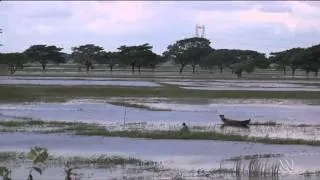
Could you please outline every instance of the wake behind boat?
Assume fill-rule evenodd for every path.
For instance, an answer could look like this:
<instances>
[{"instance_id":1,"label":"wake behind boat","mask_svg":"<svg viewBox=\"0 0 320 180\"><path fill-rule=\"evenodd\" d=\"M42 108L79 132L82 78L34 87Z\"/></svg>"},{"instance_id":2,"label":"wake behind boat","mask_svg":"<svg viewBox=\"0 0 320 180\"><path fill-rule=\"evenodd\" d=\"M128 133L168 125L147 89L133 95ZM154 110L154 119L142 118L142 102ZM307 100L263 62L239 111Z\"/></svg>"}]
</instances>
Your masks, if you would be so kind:
<instances>
[{"instance_id":1,"label":"wake behind boat","mask_svg":"<svg viewBox=\"0 0 320 180\"><path fill-rule=\"evenodd\" d=\"M243 120L239 121L240 120L234 120L227 118L223 115L219 115L220 119L224 122L224 124L228 125L237 126L246 126L250 123L251 119L251 118L247 120Z\"/></svg>"}]
</instances>

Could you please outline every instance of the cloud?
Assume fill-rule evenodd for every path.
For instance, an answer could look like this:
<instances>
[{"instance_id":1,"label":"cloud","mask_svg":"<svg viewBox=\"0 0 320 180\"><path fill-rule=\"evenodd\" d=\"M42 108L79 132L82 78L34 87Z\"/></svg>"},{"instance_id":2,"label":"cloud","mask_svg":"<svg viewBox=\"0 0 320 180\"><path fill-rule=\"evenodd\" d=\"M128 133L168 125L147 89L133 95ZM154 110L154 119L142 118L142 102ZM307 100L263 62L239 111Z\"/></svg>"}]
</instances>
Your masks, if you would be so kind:
<instances>
[{"instance_id":1,"label":"cloud","mask_svg":"<svg viewBox=\"0 0 320 180\"><path fill-rule=\"evenodd\" d=\"M278 29L279 27L283 27L292 32L304 31L315 30L320 31L320 22L318 18L320 17L320 9L316 7L310 6L309 4L301 2L279 2L282 7L290 8L290 11L283 11L281 12L267 11L261 7L266 7L268 6L257 5L247 10L238 10L231 12L226 13L225 11L201 11L196 14L196 21L200 23L205 24L211 25L217 27L222 30L227 30L232 31L245 26L257 26L267 24L274 24L274 30Z\"/></svg>"},{"instance_id":2,"label":"cloud","mask_svg":"<svg viewBox=\"0 0 320 180\"><path fill-rule=\"evenodd\" d=\"M167 46L177 40L193 36L195 32L195 24L205 24L207 36L217 47L248 48L264 51L292 46L292 44L302 45L314 43L320 36L320 6L318 2L292 1L196 1L87 1L23 1L19 2L9 1L2 1L0 5L0 26L4 28L3 45L0 49L11 50L17 49L22 50L28 46L38 42L57 44L69 50L71 46L75 46L85 43L95 43L105 47L110 47L114 48L124 44L136 44L150 42L159 52L164 51ZM315 38L303 38L311 35ZM278 41L282 42L274 44Z\"/></svg>"}]
</instances>

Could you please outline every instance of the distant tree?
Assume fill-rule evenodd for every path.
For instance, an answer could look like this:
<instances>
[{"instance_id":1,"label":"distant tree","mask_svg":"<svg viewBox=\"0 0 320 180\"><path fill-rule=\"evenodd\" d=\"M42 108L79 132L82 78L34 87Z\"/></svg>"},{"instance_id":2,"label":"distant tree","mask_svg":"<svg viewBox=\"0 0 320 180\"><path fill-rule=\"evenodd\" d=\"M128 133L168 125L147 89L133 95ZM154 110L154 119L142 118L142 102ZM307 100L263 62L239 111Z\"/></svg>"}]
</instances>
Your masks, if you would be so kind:
<instances>
[{"instance_id":1,"label":"distant tree","mask_svg":"<svg viewBox=\"0 0 320 180\"><path fill-rule=\"evenodd\" d=\"M267 64L267 59L265 56L265 54L250 50L231 50L229 53L229 58L231 58L232 65L231 63L230 67L235 74L239 77L242 77L242 72L244 71L248 73L252 73L256 67L264 68L268 67Z\"/></svg>"},{"instance_id":2,"label":"distant tree","mask_svg":"<svg viewBox=\"0 0 320 180\"><path fill-rule=\"evenodd\" d=\"M175 63L180 65L180 69L179 71L181 74L185 66L189 64L192 66L193 72L194 74L195 72L195 67L200 64L201 58L207 56L212 50L213 49L209 46L211 42L207 39L205 38L194 37L192 38L188 38L180 40L171 45L168 46L167 49L162 55L170 60L173 60Z\"/></svg>"},{"instance_id":3,"label":"distant tree","mask_svg":"<svg viewBox=\"0 0 320 180\"><path fill-rule=\"evenodd\" d=\"M315 45L306 49L305 50L301 58L302 60L301 65L300 67L306 72L306 76L308 77L310 72L314 72L316 77L318 76L318 74L320 67L320 43L319 45Z\"/></svg>"},{"instance_id":4,"label":"distant tree","mask_svg":"<svg viewBox=\"0 0 320 180\"><path fill-rule=\"evenodd\" d=\"M64 48L59 48L55 46L39 45L33 45L24 51L24 52L31 60L35 62L39 62L42 66L43 72L46 68L46 65L50 62L52 62L58 64L63 63L65 62L61 50Z\"/></svg>"},{"instance_id":5,"label":"distant tree","mask_svg":"<svg viewBox=\"0 0 320 180\"><path fill-rule=\"evenodd\" d=\"M201 58L200 65L205 68L208 68L210 73L212 73L214 67L217 66L220 71L220 73L223 73L223 70L224 68L229 66L233 57L230 56L230 51L227 49L215 49L217 50L212 50L208 55Z\"/></svg>"},{"instance_id":6,"label":"distant tree","mask_svg":"<svg viewBox=\"0 0 320 180\"><path fill-rule=\"evenodd\" d=\"M62 57L63 58L61 62L63 63L67 63L72 61L72 55L67 53L61 53Z\"/></svg>"},{"instance_id":7,"label":"distant tree","mask_svg":"<svg viewBox=\"0 0 320 180\"><path fill-rule=\"evenodd\" d=\"M131 66L132 72L135 72L135 67L137 67L139 72L141 71L141 67L145 67L152 66L153 63L155 65L156 63L152 61L156 60L157 56L156 54L152 52L152 46L147 43L146 44L135 46L122 46L118 48L121 62L122 62L122 64Z\"/></svg>"},{"instance_id":8,"label":"distant tree","mask_svg":"<svg viewBox=\"0 0 320 180\"><path fill-rule=\"evenodd\" d=\"M155 53L152 55L151 55L149 60L146 66L147 68L151 68L153 72L154 71L155 71L156 68L158 64L159 64L163 63L167 61L167 59L162 56Z\"/></svg>"},{"instance_id":9,"label":"distant tree","mask_svg":"<svg viewBox=\"0 0 320 180\"><path fill-rule=\"evenodd\" d=\"M290 67L292 72L292 77L294 77L296 71L303 63L304 48L294 48L280 52L272 53L274 55L272 59L272 61L273 61L279 64L285 69L286 66Z\"/></svg>"},{"instance_id":10,"label":"distant tree","mask_svg":"<svg viewBox=\"0 0 320 180\"><path fill-rule=\"evenodd\" d=\"M83 45L76 47L72 47L72 57L76 63L77 62L80 66L85 66L86 70L86 72L89 72L90 69L93 69L93 64L98 61L99 58L101 58L101 54L103 54L103 48L99 46L97 46L93 44L85 44L87 45Z\"/></svg>"},{"instance_id":11,"label":"distant tree","mask_svg":"<svg viewBox=\"0 0 320 180\"><path fill-rule=\"evenodd\" d=\"M276 64L277 69L281 69L283 70L283 74L286 75L287 73L287 67L289 63L287 59L285 57L284 59L285 53L283 52L271 52L270 54L269 61L272 63Z\"/></svg>"},{"instance_id":12,"label":"distant tree","mask_svg":"<svg viewBox=\"0 0 320 180\"><path fill-rule=\"evenodd\" d=\"M27 56L23 53L7 53L3 54L0 54L0 64L5 64L7 65L9 70L10 70L10 74L12 75L19 69L23 69L25 62L26 64L29 60Z\"/></svg>"},{"instance_id":13,"label":"distant tree","mask_svg":"<svg viewBox=\"0 0 320 180\"><path fill-rule=\"evenodd\" d=\"M109 66L111 73L113 70L114 66L120 63L120 57L119 52L105 52L103 51L97 61L97 63L101 64L105 64L108 68Z\"/></svg>"}]
</instances>

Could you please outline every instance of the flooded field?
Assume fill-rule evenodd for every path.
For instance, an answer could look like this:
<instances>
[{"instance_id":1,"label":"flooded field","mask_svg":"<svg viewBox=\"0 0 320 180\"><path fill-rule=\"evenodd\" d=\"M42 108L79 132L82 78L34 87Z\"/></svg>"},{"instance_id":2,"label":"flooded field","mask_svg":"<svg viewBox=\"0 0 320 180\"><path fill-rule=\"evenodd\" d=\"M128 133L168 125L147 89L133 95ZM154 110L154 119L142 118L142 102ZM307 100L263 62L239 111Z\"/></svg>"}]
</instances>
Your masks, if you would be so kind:
<instances>
[{"instance_id":1,"label":"flooded field","mask_svg":"<svg viewBox=\"0 0 320 180\"><path fill-rule=\"evenodd\" d=\"M131 80L123 81L125 80L107 79L100 79L96 78L84 79L70 78L72 79L66 78L53 78L55 79L46 78L40 77L42 78L30 78L22 77L24 78L11 77L7 77L3 78L3 76L0 80L0 84L7 84L18 85L16 84L23 85L74 85L101 85L122 86L141 86L154 87L161 86L158 84L153 82L134 80L129 81Z\"/></svg>"},{"instance_id":2,"label":"flooded field","mask_svg":"<svg viewBox=\"0 0 320 180\"><path fill-rule=\"evenodd\" d=\"M282 80L277 81L273 80L213 80L193 79L185 78L179 79L175 78L175 79L169 77L161 78L154 77L148 78L144 77L138 78L126 78L96 77L44 77L22 76L2 76L0 79L0 84L8 84L51 85L101 85L124 86L142 86L154 87L161 86L160 83L171 85L176 85L182 88L187 89L210 90L240 90L263 91L320 91L320 85L319 81L304 81Z\"/></svg>"},{"instance_id":3,"label":"flooded field","mask_svg":"<svg viewBox=\"0 0 320 180\"><path fill-rule=\"evenodd\" d=\"M81 179L105 179L106 176L111 179L172 179L182 177L186 179L241 179L250 179L246 171L237 176L234 168L239 166L239 158L245 169L249 169L249 165L252 158L245 159L249 156L263 155L257 159L260 163L274 165L278 167L282 179L305 179L304 172L318 172L310 175L308 179L317 179L319 172L320 148L316 143L315 146L262 144L251 140L247 142L240 141L210 140L183 140L128 138L81 135L68 131L62 132L57 128L36 126L16 127L13 121L23 121L36 120L48 122L96 123L111 132L128 130L134 132L179 131L183 122L187 123L192 132L216 132L225 135L235 135L243 137L272 139L277 138L320 142L320 100L266 99L210 99L206 98L110 97L106 98L69 99L63 102L40 102L0 103L0 122L9 122L0 124L0 157L2 152L27 152L31 147L36 145L46 147L53 155L66 157L73 156L89 157L95 155L103 154L137 158L143 160L161 163L161 169L129 165L122 165L111 167L94 167L90 165L81 168ZM102 85L154 87L158 86L175 85L181 88L198 88L220 90L255 90L278 91L319 91L320 87L318 81L285 81L211 80L191 79L149 78L106 78L98 77L94 78L76 77L20 77L4 77L0 78L0 84L66 85ZM229 118L242 120L251 118L252 125L247 128L223 126L218 114L224 114ZM48 167L43 175L34 177L48 180L53 176L60 179L64 179L63 165ZM28 170L25 164L12 162L5 165L14 169L13 179L24 179ZM58 131L51 133L42 133L49 129ZM268 179L268 177L258 177L257 180Z\"/></svg>"},{"instance_id":4,"label":"flooded field","mask_svg":"<svg viewBox=\"0 0 320 180\"><path fill-rule=\"evenodd\" d=\"M206 81L202 81L189 80L185 81L168 81L162 82L167 84L178 85L183 88L188 89L211 90L241 90L264 91L320 91L320 83L316 81L309 81L301 82L297 83L296 81L291 81L289 80L285 81L259 80L261 81L253 80L226 80Z\"/></svg>"},{"instance_id":5,"label":"flooded field","mask_svg":"<svg viewBox=\"0 0 320 180\"><path fill-rule=\"evenodd\" d=\"M226 160L236 157L245 155L268 154L281 154L276 160L286 160L294 162L292 170L286 171L284 166L281 170L282 174L286 175L303 173L307 170L317 170L318 166L317 162L320 158L319 154L320 150L319 147L298 146L278 145L266 145L251 143L225 142L206 141L162 140L147 140L139 139L117 138L96 137L74 136L64 134L56 135L50 135L26 133L1 133L0 139L1 151L28 151L30 147L36 145L48 148L53 155L60 156L91 156L97 154L120 155L126 157L133 157L145 160L150 160L160 162L164 167L168 167L173 170L180 169L190 175L192 171L203 170L208 170L221 167L224 168L232 168L233 163ZM107 175L107 169L101 170L100 168L100 173L95 173L95 176ZM145 178L148 177L148 173L144 173ZM155 175L154 172L150 174L149 175Z\"/></svg>"},{"instance_id":6,"label":"flooded field","mask_svg":"<svg viewBox=\"0 0 320 180\"><path fill-rule=\"evenodd\" d=\"M230 118L241 119L246 119L250 118L256 122L264 122L273 121L278 123L293 124L319 124L320 109L320 105L296 104L284 103L272 104L266 103L260 104L258 99L257 103L251 100L249 103L244 103L245 100L241 101L243 103L234 103L231 101L210 102L201 104L183 103L165 100L155 100L149 99L139 100L121 100L121 98L115 101L127 102L132 104L143 105L147 107L154 108L154 110L150 110L142 108L127 107L120 105L112 105L107 102L114 102L115 98L111 99L99 100L73 100L63 103L45 103L5 104L0 104L0 112L2 116L9 116L26 117L35 119L48 120L73 121L94 122L105 124L118 122L122 123L125 116L127 122L139 122L173 124L178 124L185 122L191 125L213 125L221 123L218 114L224 114Z\"/></svg>"}]
</instances>

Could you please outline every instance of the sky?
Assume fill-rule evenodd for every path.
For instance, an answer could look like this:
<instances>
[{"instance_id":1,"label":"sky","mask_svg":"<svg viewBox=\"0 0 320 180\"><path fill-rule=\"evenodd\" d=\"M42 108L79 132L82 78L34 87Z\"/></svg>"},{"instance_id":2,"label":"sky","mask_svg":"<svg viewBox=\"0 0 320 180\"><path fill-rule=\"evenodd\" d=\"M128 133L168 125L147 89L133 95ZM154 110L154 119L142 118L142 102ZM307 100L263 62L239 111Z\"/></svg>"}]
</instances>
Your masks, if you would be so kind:
<instances>
[{"instance_id":1,"label":"sky","mask_svg":"<svg viewBox=\"0 0 320 180\"><path fill-rule=\"evenodd\" d=\"M40 44L54 45L64 48L63 52L71 52L71 47L87 44L95 44L101 46L107 51L114 51L122 45L135 45L150 43L153 47L154 52L161 54L169 45L181 39L194 37L196 24L205 26L205 37L211 41L211 47L218 49L248 49L266 53L285 50L295 47L308 47L320 43L320 1L63 1L0 1L0 28L4 29L0 37L0 52L21 52L31 45Z\"/></svg>"}]
</instances>

